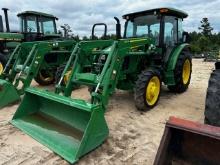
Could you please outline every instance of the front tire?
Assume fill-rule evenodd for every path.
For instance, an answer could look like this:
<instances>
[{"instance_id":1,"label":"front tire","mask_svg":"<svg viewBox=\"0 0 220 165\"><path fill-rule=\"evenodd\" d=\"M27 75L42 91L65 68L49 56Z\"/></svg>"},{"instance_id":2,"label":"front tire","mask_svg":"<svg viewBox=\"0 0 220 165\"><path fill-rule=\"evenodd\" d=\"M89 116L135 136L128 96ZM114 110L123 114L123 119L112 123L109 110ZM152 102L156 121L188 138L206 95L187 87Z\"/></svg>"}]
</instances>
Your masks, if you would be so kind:
<instances>
[{"instance_id":1,"label":"front tire","mask_svg":"<svg viewBox=\"0 0 220 165\"><path fill-rule=\"evenodd\" d=\"M145 111L146 111L153 108L157 103L159 99L161 90L161 79L160 72L156 70L144 70L138 77L138 81L137 79L136 84L134 90L134 96L135 104L138 110Z\"/></svg>"},{"instance_id":2,"label":"front tire","mask_svg":"<svg viewBox=\"0 0 220 165\"><path fill-rule=\"evenodd\" d=\"M207 124L216 126L220 126L220 70L218 69L216 70L214 70L211 75L209 80L209 84L207 90L206 98L205 111L205 121L203 121Z\"/></svg>"},{"instance_id":3,"label":"front tire","mask_svg":"<svg viewBox=\"0 0 220 165\"><path fill-rule=\"evenodd\" d=\"M168 86L168 89L173 92L180 93L182 93L186 91L187 90L190 83L192 70L192 58L189 52L187 51L183 51L180 55L177 61L174 72L175 85Z\"/></svg>"},{"instance_id":4,"label":"front tire","mask_svg":"<svg viewBox=\"0 0 220 165\"><path fill-rule=\"evenodd\" d=\"M55 80L55 77L53 71L44 69L41 69L38 73L36 77L34 78L36 82L40 85L45 86L53 84Z\"/></svg>"}]
</instances>

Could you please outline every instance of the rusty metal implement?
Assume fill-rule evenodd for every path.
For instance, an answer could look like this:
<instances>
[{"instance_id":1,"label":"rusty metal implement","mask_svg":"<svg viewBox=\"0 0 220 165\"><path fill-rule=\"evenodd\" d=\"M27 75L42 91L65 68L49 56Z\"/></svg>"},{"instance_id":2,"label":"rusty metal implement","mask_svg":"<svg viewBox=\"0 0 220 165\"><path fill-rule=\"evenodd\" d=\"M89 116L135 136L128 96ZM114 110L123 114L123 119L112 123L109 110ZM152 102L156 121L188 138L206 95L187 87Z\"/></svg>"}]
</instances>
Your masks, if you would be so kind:
<instances>
[{"instance_id":1,"label":"rusty metal implement","mask_svg":"<svg viewBox=\"0 0 220 165\"><path fill-rule=\"evenodd\" d=\"M192 164L201 165L220 165L220 128L208 125L201 124L194 122L172 117L171 116L169 120L166 124L165 130L153 165L166 165L170 164L179 165L185 164L194 165Z\"/></svg>"}]
</instances>

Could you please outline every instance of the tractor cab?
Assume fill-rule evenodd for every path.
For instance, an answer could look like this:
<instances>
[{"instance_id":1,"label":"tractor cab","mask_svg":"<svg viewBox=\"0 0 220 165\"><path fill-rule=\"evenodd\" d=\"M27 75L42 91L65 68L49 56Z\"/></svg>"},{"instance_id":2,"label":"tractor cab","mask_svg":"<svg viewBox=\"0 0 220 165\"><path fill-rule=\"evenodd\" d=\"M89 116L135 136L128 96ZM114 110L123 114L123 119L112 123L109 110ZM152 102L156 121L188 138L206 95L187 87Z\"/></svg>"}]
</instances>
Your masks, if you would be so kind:
<instances>
[{"instance_id":1,"label":"tractor cab","mask_svg":"<svg viewBox=\"0 0 220 165\"><path fill-rule=\"evenodd\" d=\"M147 37L151 38L155 40L155 45L158 47L163 48L164 51L171 49L176 46L185 42L187 42L188 37L187 33L183 31L182 24L183 19L187 17L189 15L188 14L182 11L176 9L170 8L156 8L158 9L153 9L124 15L123 18L126 20L125 25L124 38L134 38Z\"/></svg>"},{"instance_id":2,"label":"tractor cab","mask_svg":"<svg viewBox=\"0 0 220 165\"><path fill-rule=\"evenodd\" d=\"M0 63L2 63L6 64L7 58L2 56L10 54L19 43L29 41L29 42L34 41L38 41L56 39L62 37L57 32L56 21L58 18L52 15L40 12L32 11L27 11L20 13L17 15L20 21L20 30L18 31L11 31L8 16L8 10L10 10L6 8L2 8L4 14L5 26L3 23L3 18L1 14L0 17Z\"/></svg>"},{"instance_id":3,"label":"tractor cab","mask_svg":"<svg viewBox=\"0 0 220 165\"><path fill-rule=\"evenodd\" d=\"M26 11L21 13L20 13L16 16L18 16L20 20L20 31L23 35L24 33L24 40L26 41L30 41L47 40L55 38L59 38L59 36L61 35L57 34L56 20L58 20L58 18L52 15L40 12L32 11Z\"/></svg>"},{"instance_id":4,"label":"tractor cab","mask_svg":"<svg viewBox=\"0 0 220 165\"><path fill-rule=\"evenodd\" d=\"M20 30L18 31L11 31L8 16L8 9L6 8L2 8L2 9L4 13L5 26L3 23L3 19L1 15L0 16L0 75L3 70L4 66L5 66L10 55L16 47L18 45L22 42L28 42L37 41L50 40L57 39L61 37L57 32L56 21L58 18L52 15L40 12L32 11L27 11L20 13L17 15L20 21Z\"/></svg>"}]
</instances>

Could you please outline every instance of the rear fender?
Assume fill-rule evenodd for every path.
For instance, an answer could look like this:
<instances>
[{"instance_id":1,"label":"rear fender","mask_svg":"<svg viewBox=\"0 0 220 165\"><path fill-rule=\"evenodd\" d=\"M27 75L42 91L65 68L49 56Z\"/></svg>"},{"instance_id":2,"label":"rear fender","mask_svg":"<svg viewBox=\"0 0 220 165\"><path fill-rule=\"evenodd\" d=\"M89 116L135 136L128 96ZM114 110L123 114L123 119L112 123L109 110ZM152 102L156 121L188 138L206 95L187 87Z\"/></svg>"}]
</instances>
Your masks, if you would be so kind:
<instances>
[{"instance_id":1,"label":"rear fender","mask_svg":"<svg viewBox=\"0 0 220 165\"><path fill-rule=\"evenodd\" d=\"M167 85L175 85L174 72L175 67L180 54L181 54L181 52L185 49L189 49L189 44L185 43L186 44L182 44L173 49L173 50L170 55L169 59L166 65L165 72L165 78L164 83Z\"/></svg>"}]
</instances>

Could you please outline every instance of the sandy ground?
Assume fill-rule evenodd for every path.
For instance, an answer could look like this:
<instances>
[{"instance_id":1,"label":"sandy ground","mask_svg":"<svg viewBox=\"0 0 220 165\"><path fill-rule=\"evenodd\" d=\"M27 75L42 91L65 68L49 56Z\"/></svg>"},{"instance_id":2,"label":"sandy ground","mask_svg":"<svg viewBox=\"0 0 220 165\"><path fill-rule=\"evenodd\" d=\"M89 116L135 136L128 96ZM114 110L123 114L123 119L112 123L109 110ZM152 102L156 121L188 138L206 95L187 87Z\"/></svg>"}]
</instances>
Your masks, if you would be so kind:
<instances>
[{"instance_id":1,"label":"sandy ground","mask_svg":"<svg viewBox=\"0 0 220 165\"><path fill-rule=\"evenodd\" d=\"M180 94L176 94L170 93L164 86L158 105L151 111L143 113L137 111L134 105L132 93L121 91L117 91L115 95L111 97L108 109L105 116L110 130L110 135L105 143L94 151L83 157L78 163L80 165L97 164L101 165L112 164L123 165L121 164L131 165L143 165L141 164L149 165L153 164L154 159L163 133L166 120L171 116L176 116L182 118L200 122L203 122L204 116L204 106L206 90L208 82L209 75L214 66L214 63L206 63L197 59L193 61L193 72L190 86L187 92ZM68 163L60 157L39 143L12 126L9 122L13 115L18 105L14 105L0 110L0 164L9 165L18 164L22 165L43 164L48 165L52 164L56 165L64 165ZM79 89L76 93L84 98L87 91L86 89Z\"/></svg>"}]
</instances>

